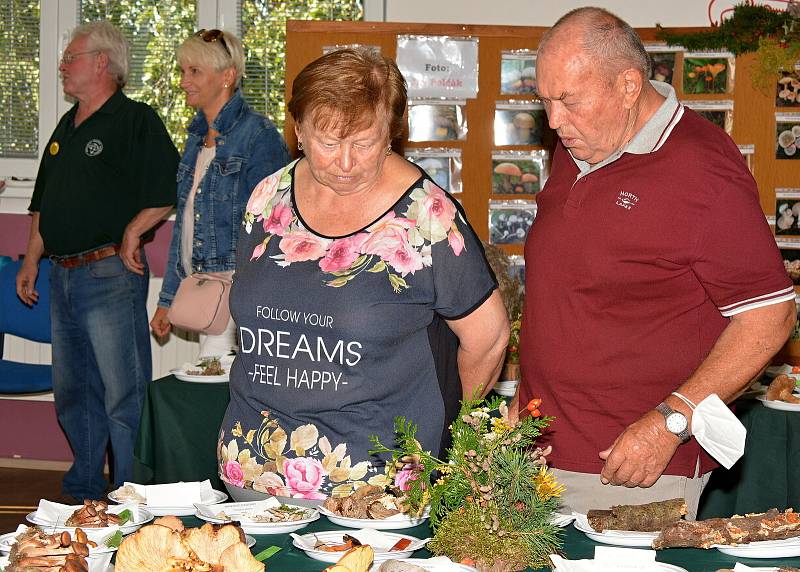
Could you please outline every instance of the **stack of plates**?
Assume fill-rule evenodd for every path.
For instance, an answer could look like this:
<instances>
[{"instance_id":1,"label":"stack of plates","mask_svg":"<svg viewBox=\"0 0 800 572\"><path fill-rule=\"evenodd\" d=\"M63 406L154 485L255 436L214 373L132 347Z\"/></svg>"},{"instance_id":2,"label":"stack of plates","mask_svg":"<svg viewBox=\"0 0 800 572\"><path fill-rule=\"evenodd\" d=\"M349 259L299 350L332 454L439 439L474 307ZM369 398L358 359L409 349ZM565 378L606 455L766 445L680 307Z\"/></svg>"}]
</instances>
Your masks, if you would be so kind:
<instances>
[{"instance_id":1,"label":"stack of plates","mask_svg":"<svg viewBox=\"0 0 800 572\"><path fill-rule=\"evenodd\" d=\"M140 510L145 509L153 515L158 516L172 515L177 516L188 516L195 514L195 507L193 504L168 506L169 505L158 505L140 504ZM212 489L201 493L201 503L205 505L215 505L224 502L228 498L226 493ZM108 498L115 503L130 502L116 498L116 491L113 491L108 494Z\"/></svg>"}]
</instances>

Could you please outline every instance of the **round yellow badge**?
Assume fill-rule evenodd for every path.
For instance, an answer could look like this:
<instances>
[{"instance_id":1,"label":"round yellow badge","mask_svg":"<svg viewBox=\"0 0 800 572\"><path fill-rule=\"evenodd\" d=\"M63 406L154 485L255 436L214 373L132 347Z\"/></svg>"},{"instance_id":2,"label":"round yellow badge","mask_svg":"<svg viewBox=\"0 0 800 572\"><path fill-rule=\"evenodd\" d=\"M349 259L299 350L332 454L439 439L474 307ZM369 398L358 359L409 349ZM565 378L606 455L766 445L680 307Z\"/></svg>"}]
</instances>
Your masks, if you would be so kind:
<instances>
[{"instance_id":1,"label":"round yellow badge","mask_svg":"<svg viewBox=\"0 0 800 572\"><path fill-rule=\"evenodd\" d=\"M60 149L59 143L54 141L55 142L52 142L49 148L49 151L51 155L57 155Z\"/></svg>"}]
</instances>

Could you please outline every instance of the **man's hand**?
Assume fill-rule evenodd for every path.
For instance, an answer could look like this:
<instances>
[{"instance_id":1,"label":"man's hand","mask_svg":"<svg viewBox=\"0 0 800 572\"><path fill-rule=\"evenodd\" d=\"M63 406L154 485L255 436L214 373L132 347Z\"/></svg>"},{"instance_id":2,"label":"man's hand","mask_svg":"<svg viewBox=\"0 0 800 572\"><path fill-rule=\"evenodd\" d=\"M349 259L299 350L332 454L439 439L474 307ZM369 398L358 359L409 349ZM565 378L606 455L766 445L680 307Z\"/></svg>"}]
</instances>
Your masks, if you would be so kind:
<instances>
[{"instance_id":1,"label":"man's hand","mask_svg":"<svg viewBox=\"0 0 800 572\"><path fill-rule=\"evenodd\" d=\"M680 439L666 430L663 416L655 411L650 411L620 434L611 447L599 453L600 458L606 461L601 474L601 481L605 484L623 485L629 487L651 487L662 474L680 444Z\"/></svg>"},{"instance_id":2,"label":"man's hand","mask_svg":"<svg viewBox=\"0 0 800 572\"><path fill-rule=\"evenodd\" d=\"M31 306L37 302L39 298L38 292L35 288L35 284L39 269L38 264L38 260L34 262L26 256L16 277L16 292L18 296L26 305Z\"/></svg>"},{"instance_id":3,"label":"man's hand","mask_svg":"<svg viewBox=\"0 0 800 572\"><path fill-rule=\"evenodd\" d=\"M127 269L132 272L139 275L144 275L144 265L141 261L140 247L141 241L139 235L135 234L129 227L125 232L123 236L123 240L120 249L119 256Z\"/></svg>"},{"instance_id":4,"label":"man's hand","mask_svg":"<svg viewBox=\"0 0 800 572\"><path fill-rule=\"evenodd\" d=\"M160 338L164 337L171 331L171 324L167 317L168 309L162 306L158 306L150 323L153 333Z\"/></svg>"}]
</instances>

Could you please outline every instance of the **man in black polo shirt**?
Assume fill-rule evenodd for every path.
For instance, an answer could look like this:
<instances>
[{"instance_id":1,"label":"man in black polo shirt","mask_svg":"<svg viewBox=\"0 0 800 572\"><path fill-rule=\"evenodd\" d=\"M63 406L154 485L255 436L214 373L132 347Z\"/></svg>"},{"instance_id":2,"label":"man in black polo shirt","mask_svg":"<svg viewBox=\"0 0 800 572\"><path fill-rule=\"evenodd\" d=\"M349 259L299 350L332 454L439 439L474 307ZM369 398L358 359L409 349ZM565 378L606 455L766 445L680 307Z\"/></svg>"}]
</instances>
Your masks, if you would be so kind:
<instances>
[{"instance_id":1,"label":"man in black polo shirt","mask_svg":"<svg viewBox=\"0 0 800 572\"><path fill-rule=\"evenodd\" d=\"M33 215L28 249L17 279L17 295L28 304L34 304L39 296L34 287L41 255L47 252L55 262L51 275L51 295L53 383L57 415L73 450L74 463L63 479L63 496L103 499L107 485L103 473L106 448L111 441L113 486L132 479L133 454L146 384L150 381L152 368L146 304L149 274L141 238L169 212L176 199L175 176L179 157L161 120L149 106L130 100L122 92L128 73L128 46L122 34L108 22L98 21L76 28L59 64L65 93L78 102L62 117L44 151L30 207Z\"/></svg>"}]
</instances>

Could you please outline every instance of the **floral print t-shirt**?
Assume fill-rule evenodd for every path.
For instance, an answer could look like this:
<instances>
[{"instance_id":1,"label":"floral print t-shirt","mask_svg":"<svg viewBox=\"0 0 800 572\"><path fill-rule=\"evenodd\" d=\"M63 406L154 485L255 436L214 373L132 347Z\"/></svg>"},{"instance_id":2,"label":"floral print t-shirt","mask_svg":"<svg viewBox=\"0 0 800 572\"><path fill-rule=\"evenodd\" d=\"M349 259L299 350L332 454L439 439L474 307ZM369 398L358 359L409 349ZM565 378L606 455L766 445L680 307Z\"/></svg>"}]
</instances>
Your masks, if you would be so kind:
<instances>
[{"instance_id":1,"label":"floral print t-shirt","mask_svg":"<svg viewBox=\"0 0 800 572\"><path fill-rule=\"evenodd\" d=\"M418 425L417 437L424 448L438 454L445 423L445 405L437 374L437 358L427 329L437 317L455 320L470 313L487 299L497 285L480 243L456 202L424 173L384 215L363 229L340 238L320 235L306 225L295 208L293 186L295 162L260 182L249 198L237 252L237 265L230 301L232 314L237 324L240 350L230 371L231 400L221 427L218 448L219 476L229 484L277 495L320 500L331 494L348 494L356 484L388 484L391 478L399 479L380 457L369 455L371 434L386 444L394 443L394 417L403 416Z\"/></svg>"}]
</instances>

